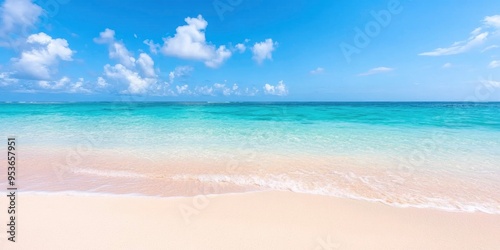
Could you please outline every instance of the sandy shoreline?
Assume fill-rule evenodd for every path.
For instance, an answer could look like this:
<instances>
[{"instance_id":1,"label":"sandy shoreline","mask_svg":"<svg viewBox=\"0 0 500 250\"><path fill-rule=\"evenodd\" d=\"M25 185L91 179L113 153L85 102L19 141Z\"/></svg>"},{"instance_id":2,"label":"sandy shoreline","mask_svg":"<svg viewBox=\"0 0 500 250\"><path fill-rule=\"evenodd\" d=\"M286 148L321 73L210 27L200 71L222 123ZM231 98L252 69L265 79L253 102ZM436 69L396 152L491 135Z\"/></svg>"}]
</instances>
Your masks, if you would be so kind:
<instances>
[{"instance_id":1,"label":"sandy shoreline","mask_svg":"<svg viewBox=\"0 0 500 250\"><path fill-rule=\"evenodd\" d=\"M315 194L372 201L378 201L395 206L423 208L436 208L451 211L480 211L493 214L500 214L500 172L457 173L435 170L428 172L415 169L399 169L395 163L388 162L382 165L372 164L377 162L376 158L324 156L315 158L305 155L276 159L269 155L264 156L260 153L255 161L234 161L224 158L216 160L200 156L190 159L174 160L160 156L154 161L149 161L128 151L113 150L93 151L92 154L82 155L77 163L72 161L66 162L65 150L60 148L54 149L32 147L25 148L18 164L24 166L17 174L18 179L22 181L22 191L35 192L40 191L57 192L74 191L96 193L127 194L135 193L147 196L171 197L176 196L193 196L199 194L220 194L259 191L292 191L298 193ZM0 180L7 180L6 172L0 172Z\"/></svg>"},{"instance_id":2,"label":"sandy shoreline","mask_svg":"<svg viewBox=\"0 0 500 250\"><path fill-rule=\"evenodd\" d=\"M426 209L397 208L375 203L322 196L284 192L262 192L235 194L174 198L164 198L124 196L102 196L20 194L18 200L18 234L16 243L8 242L4 232L0 237L0 249L494 249L500 246L500 216L481 213L457 213ZM1 198L1 207L7 207L6 198ZM1 221L5 226L7 218L2 215Z\"/></svg>"}]
</instances>

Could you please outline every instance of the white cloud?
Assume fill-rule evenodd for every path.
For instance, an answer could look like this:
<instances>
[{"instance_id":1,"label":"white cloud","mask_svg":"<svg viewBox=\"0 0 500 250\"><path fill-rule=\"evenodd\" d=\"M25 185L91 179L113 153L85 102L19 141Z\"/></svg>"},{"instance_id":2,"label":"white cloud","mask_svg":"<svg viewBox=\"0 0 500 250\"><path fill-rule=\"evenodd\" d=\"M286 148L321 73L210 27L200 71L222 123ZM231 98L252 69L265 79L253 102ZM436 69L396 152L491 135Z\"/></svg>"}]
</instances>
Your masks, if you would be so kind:
<instances>
[{"instance_id":1,"label":"white cloud","mask_svg":"<svg viewBox=\"0 0 500 250\"><path fill-rule=\"evenodd\" d=\"M257 88L253 87L252 88L246 87L244 91L243 90L243 95L250 96L254 96L259 93L259 90Z\"/></svg>"},{"instance_id":2,"label":"white cloud","mask_svg":"<svg viewBox=\"0 0 500 250\"><path fill-rule=\"evenodd\" d=\"M178 58L202 61L209 67L214 68L218 67L231 56L231 52L224 46L220 46L217 48L213 45L207 43L205 36L205 30L208 24L208 23L200 14L195 18L188 17L184 19L187 25L177 27L176 34L172 37L164 38L164 44L161 51L164 55L178 57Z\"/></svg>"},{"instance_id":3,"label":"white cloud","mask_svg":"<svg viewBox=\"0 0 500 250\"><path fill-rule=\"evenodd\" d=\"M203 86L201 87L196 87L195 89L195 93L197 94L204 95L208 95L212 96L216 95L214 93L214 89L212 87L208 86Z\"/></svg>"},{"instance_id":4,"label":"white cloud","mask_svg":"<svg viewBox=\"0 0 500 250\"><path fill-rule=\"evenodd\" d=\"M219 96L221 95L226 96L232 96L230 95L238 96L245 95L249 96L253 96L259 91L254 88L252 89L248 88L242 93L239 88L239 87L236 83L231 86L224 83L214 83L213 85L197 86L193 92L187 91L178 86L177 87L179 93L183 93L200 95Z\"/></svg>"},{"instance_id":5,"label":"white cloud","mask_svg":"<svg viewBox=\"0 0 500 250\"><path fill-rule=\"evenodd\" d=\"M278 84L274 86L269 84L265 84L263 88L266 95L271 95L284 96L288 94L288 90L284 82L280 80Z\"/></svg>"},{"instance_id":6,"label":"white cloud","mask_svg":"<svg viewBox=\"0 0 500 250\"><path fill-rule=\"evenodd\" d=\"M231 57L232 53L228 50L226 48L224 45L221 45L215 52L215 56L206 61L205 60L205 65L212 68L216 68L220 66L224 61Z\"/></svg>"},{"instance_id":7,"label":"white cloud","mask_svg":"<svg viewBox=\"0 0 500 250\"><path fill-rule=\"evenodd\" d=\"M169 83L172 84L176 78L187 76L193 69L192 67L188 66L179 66L174 69L174 71L171 71L169 74Z\"/></svg>"},{"instance_id":8,"label":"white cloud","mask_svg":"<svg viewBox=\"0 0 500 250\"><path fill-rule=\"evenodd\" d=\"M311 72L309 73L314 75L324 73L324 68L320 67L319 67L315 69L310 71Z\"/></svg>"},{"instance_id":9,"label":"white cloud","mask_svg":"<svg viewBox=\"0 0 500 250\"><path fill-rule=\"evenodd\" d=\"M6 86L12 84L18 83L19 81L18 79L14 78L11 77L12 73L10 72L0 72L0 86Z\"/></svg>"},{"instance_id":10,"label":"white cloud","mask_svg":"<svg viewBox=\"0 0 500 250\"><path fill-rule=\"evenodd\" d=\"M488 67L491 68L495 68L500 67L500 60L495 60L491 62L490 63Z\"/></svg>"},{"instance_id":11,"label":"white cloud","mask_svg":"<svg viewBox=\"0 0 500 250\"><path fill-rule=\"evenodd\" d=\"M78 78L77 81L72 83L71 79L65 76L61 78L61 79L53 81L42 80L38 81L38 86L42 88L42 89L51 90L56 90L60 92L73 93L90 93L92 92L88 89L84 87L85 81L84 83L84 78Z\"/></svg>"},{"instance_id":12,"label":"white cloud","mask_svg":"<svg viewBox=\"0 0 500 250\"><path fill-rule=\"evenodd\" d=\"M119 64L112 66L108 64L104 68L106 77L112 79L116 80L120 82L128 84L128 91L133 94L145 93L151 85L157 83L157 78L147 78L140 76L138 72L129 69L123 65Z\"/></svg>"},{"instance_id":13,"label":"white cloud","mask_svg":"<svg viewBox=\"0 0 500 250\"><path fill-rule=\"evenodd\" d=\"M235 47L240 53L244 53L246 50L246 46L244 44L240 43L238 43L238 45L237 43Z\"/></svg>"},{"instance_id":14,"label":"white cloud","mask_svg":"<svg viewBox=\"0 0 500 250\"><path fill-rule=\"evenodd\" d=\"M366 72L359 74L359 76L366 76L376 74L389 72L394 70L393 68L383 67L376 67L378 68L373 68L369 70Z\"/></svg>"},{"instance_id":15,"label":"white cloud","mask_svg":"<svg viewBox=\"0 0 500 250\"><path fill-rule=\"evenodd\" d=\"M213 84L214 92L215 93L220 93L225 96L236 95L240 95L240 93L238 90L238 86L237 84L233 84L233 86L231 87L226 86L226 84L217 83Z\"/></svg>"},{"instance_id":16,"label":"white cloud","mask_svg":"<svg viewBox=\"0 0 500 250\"><path fill-rule=\"evenodd\" d=\"M154 68L154 62L150 56L145 53L141 53L138 58L137 63L139 67L142 71L145 77L156 78L156 74Z\"/></svg>"},{"instance_id":17,"label":"white cloud","mask_svg":"<svg viewBox=\"0 0 500 250\"><path fill-rule=\"evenodd\" d=\"M92 91L84 87L85 81L84 83L84 78L78 78L78 80L74 83L73 83L69 89L69 92L72 93L91 93Z\"/></svg>"},{"instance_id":18,"label":"white cloud","mask_svg":"<svg viewBox=\"0 0 500 250\"><path fill-rule=\"evenodd\" d=\"M176 94L173 90L169 88L170 86L171 85L167 82L159 82L159 84L157 84L151 89L155 90L151 93L154 95L161 96L176 96Z\"/></svg>"},{"instance_id":19,"label":"white cloud","mask_svg":"<svg viewBox=\"0 0 500 250\"><path fill-rule=\"evenodd\" d=\"M41 88L48 89L53 89L53 85L51 85L49 81L44 80L40 80L39 82L38 80L38 84Z\"/></svg>"},{"instance_id":20,"label":"white cloud","mask_svg":"<svg viewBox=\"0 0 500 250\"><path fill-rule=\"evenodd\" d=\"M499 46L497 45L493 45L489 46L482 50L481 53L483 53L487 51L492 49L499 48Z\"/></svg>"},{"instance_id":21,"label":"white cloud","mask_svg":"<svg viewBox=\"0 0 500 250\"><path fill-rule=\"evenodd\" d=\"M0 8L1 21L0 35L7 35L12 32L18 31L25 32L29 28L33 28L43 11L41 7L33 3L29 0L6 0Z\"/></svg>"},{"instance_id":22,"label":"white cloud","mask_svg":"<svg viewBox=\"0 0 500 250\"><path fill-rule=\"evenodd\" d=\"M105 31L101 32L99 37L94 39L94 42L101 44L109 44L109 55L110 59L116 59L119 63L113 66L107 63L104 67L104 75L108 80L111 79L119 83L123 83L128 86L127 91L132 94L142 94L148 92L154 91L155 87L153 85L161 83L160 82L154 68L154 61L147 53L141 53L137 59L133 55L122 42L116 40L114 31L110 29L105 29ZM101 82L98 77L97 87L108 86L107 82L103 77Z\"/></svg>"},{"instance_id":23,"label":"white cloud","mask_svg":"<svg viewBox=\"0 0 500 250\"><path fill-rule=\"evenodd\" d=\"M93 39L94 42L100 44L109 44L115 41L115 31L108 28L106 28L102 33L101 31L99 37Z\"/></svg>"},{"instance_id":24,"label":"white cloud","mask_svg":"<svg viewBox=\"0 0 500 250\"><path fill-rule=\"evenodd\" d=\"M432 51L428 52L421 53L418 55L425 56L434 56L453 55L463 53L470 50L471 49L480 45L487 39L489 33L488 32L484 32L476 35L473 34L467 41L464 41L456 42L449 47L445 48L438 48Z\"/></svg>"},{"instance_id":25,"label":"white cloud","mask_svg":"<svg viewBox=\"0 0 500 250\"><path fill-rule=\"evenodd\" d=\"M470 34L469 38L466 40L453 43L451 46L444 48L438 48L432 51L421 53L418 55L427 56L439 56L461 54L481 45L491 37L490 34L495 34L500 28L500 15L496 15L492 16L486 16L483 20L483 25L473 30ZM480 51L483 52L489 49L497 47L494 45Z\"/></svg>"},{"instance_id":26,"label":"white cloud","mask_svg":"<svg viewBox=\"0 0 500 250\"><path fill-rule=\"evenodd\" d=\"M155 44L152 40L148 40L148 39L143 41L144 44L148 45L149 49L151 53L156 55L158 52L158 50L162 47L158 44Z\"/></svg>"},{"instance_id":27,"label":"white cloud","mask_svg":"<svg viewBox=\"0 0 500 250\"><path fill-rule=\"evenodd\" d=\"M111 45L109 53L110 58L115 59L116 59L122 64L129 68L131 68L135 66L135 61L136 61L131 52L128 51L124 44L117 42L115 42Z\"/></svg>"},{"instance_id":28,"label":"white cloud","mask_svg":"<svg viewBox=\"0 0 500 250\"><path fill-rule=\"evenodd\" d=\"M214 86L216 88L224 88L225 86L225 84L215 83Z\"/></svg>"},{"instance_id":29,"label":"white cloud","mask_svg":"<svg viewBox=\"0 0 500 250\"><path fill-rule=\"evenodd\" d=\"M102 77L98 77L97 82L97 87L102 88L106 88L108 85L107 81Z\"/></svg>"},{"instance_id":30,"label":"white cloud","mask_svg":"<svg viewBox=\"0 0 500 250\"><path fill-rule=\"evenodd\" d=\"M444 68L451 68L452 66L452 64L450 63L446 63L441 67Z\"/></svg>"},{"instance_id":31,"label":"white cloud","mask_svg":"<svg viewBox=\"0 0 500 250\"><path fill-rule=\"evenodd\" d=\"M189 86L187 85L183 85L181 86L176 86L177 93L180 94L190 94Z\"/></svg>"},{"instance_id":32,"label":"white cloud","mask_svg":"<svg viewBox=\"0 0 500 250\"><path fill-rule=\"evenodd\" d=\"M70 78L66 77L62 77L60 80L54 81L48 81L44 80L38 81L38 84L41 88L46 89L56 90L57 89L61 89L67 86L71 82Z\"/></svg>"},{"instance_id":33,"label":"white cloud","mask_svg":"<svg viewBox=\"0 0 500 250\"><path fill-rule=\"evenodd\" d=\"M12 59L14 63L14 67L20 75L31 77L35 79L43 79L47 80L50 79L52 74L56 72L55 66L59 63L60 60L67 61L72 61L72 55L75 53L69 47L68 42L64 39L55 39L42 32L40 33L31 35L27 38L26 42L29 48L23 51L22 52L20 58L16 58Z\"/></svg>"},{"instance_id":34,"label":"white cloud","mask_svg":"<svg viewBox=\"0 0 500 250\"><path fill-rule=\"evenodd\" d=\"M230 96L232 93L231 89L227 88L225 88L222 90L222 94L225 96Z\"/></svg>"},{"instance_id":35,"label":"white cloud","mask_svg":"<svg viewBox=\"0 0 500 250\"><path fill-rule=\"evenodd\" d=\"M269 59L267 60L272 60L272 53L275 49L275 48L278 44L277 42L273 42L273 40L271 39L267 39L263 42L257 43L256 42L252 48L253 58L257 63L261 64L264 60Z\"/></svg>"},{"instance_id":36,"label":"white cloud","mask_svg":"<svg viewBox=\"0 0 500 250\"><path fill-rule=\"evenodd\" d=\"M471 32L471 35L476 36L481 33L482 29L483 28L479 27L475 29Z\"/></svg>"},{"instance_id":37,"label":"white cloud","mask_svg":"<svg viewBox=\"0 0 500 250\"><path fill-rule=\"evenodd\" d=\"M484 23L488 26L494 27L496 28L500 28L500 15L495 15L493 16L486 16L484 19Z\"/></svg>"},{"instance_id":38,"label":"white cloud","mask_svg":"<svg viewBox=\"0 0 500 250\"><path fill-rule=\"evenodd\" d=\"M115 36L115 31L107 28L106 27L105 31L101 32L99 38L94 38L94 42L101 44L109 44L109 56L111 59L115 59L119 61L119 63L129 68L133 68L135 65L135 59L132 54L125 46L121 41L116 41Z\"/></svg>"}]
</instances>

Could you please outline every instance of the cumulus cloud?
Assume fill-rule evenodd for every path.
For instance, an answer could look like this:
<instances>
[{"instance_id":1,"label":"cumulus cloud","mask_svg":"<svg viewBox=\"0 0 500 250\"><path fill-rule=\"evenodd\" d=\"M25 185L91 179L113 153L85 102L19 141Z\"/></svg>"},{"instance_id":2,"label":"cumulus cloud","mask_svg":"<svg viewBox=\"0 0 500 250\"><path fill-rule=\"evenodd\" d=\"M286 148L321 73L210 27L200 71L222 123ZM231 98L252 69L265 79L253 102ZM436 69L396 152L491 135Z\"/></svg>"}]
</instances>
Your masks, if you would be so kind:
<instances>
[{"instance_id":1,"label":"cumulus cloud","mask_svg":"<svg viewBox=\"0 0 500 250\"><path fill-rule=\"evenodd\" d=\"M116 59L122 64L130 68L134 67L135 65L135 59L131 52L128 51L124 44L123 44L119 42L115 42L111 45L109 53L110 58L115 59Z\"/></svg>"},{"instance_id":2,"label":"cumulus cloud","mask_svg":"<svg viewBox=\"0 0 500 250\"><path fill-rule=\"evenodd\" d=\"M108 28L107 28L102 32L100 32L99 37L93 39L94 42L100 44L107 44L111 43L115 41L115 31Z\"/></svg>"},{"instance_id":3,"label":"cumulus cloud","mask_svg":"<svg viewBox=\"0 0 500 250\"><path fill-rule=\"evenodd\" d=\"M238 95L240 95L241 94L238 89L239 89L238 85L236 84L231 85L233 86L228 86L225 84L219 83L215 83L213 86L215 90L216 93L219 93L225 96Z\"/></svg>"},{"instance_id":4,"label":"cumulus cloud","mask_svg":"<svg viewBox=\"0 0 500 250\"><path fill-rule=\"evenodd\" d=\"M203 61L206 66L213 68L219 67L221 64L231 56L231 52L224 45L217 47L206 42L205 31L208 23L200 14L195 18L188 17L184 19L187 25L177 27L176 34L172 37L164 38L164 44L161 51L164 55L193 60Z\"/></svg>"},{"instance_id":5,"label":"cumulus cloud","mask_svg":"<svg viewBox=\"0 0 500 250\"><path fill-rule=\"evenodd\" d=\"M88 89L84 86L85 84L84 78L79 78L74 82L73 83L69 77L64 76L61 79L53 81L42 80L38 81L38 86L43 89L50 90L56 90L60 92L73 93L91 93L92 91Z\"/></svg>"},{"instance_id":6,"label":"cumulus cloud","mask_svg":"<svg viewBox=\"0 0 500 250\"><path fill-rule=\"evenodd\" d=\"M71 80L67 77L63 77L59 80L55 81L50 81L42 80L38 82L39 86L44 89L53 89L51 90L61 89L69 84Z\"/></svg>"},{"instance_id":7,"label":"cumulus cloud","mask_svg":"<svg viewBox=\"0 0 500 250\"><path fill-rule=\"evenodd\" d=\"M213 86L216 88L224 88L225 86L225 84L217 83L216 82Z\"/></svg>"},{"instance_id":8,"label":"cumulus cloud","mask_svg":"<svg viewBox=\"0 0 500 250\"><path fill-rule=\"evenodd\" d=\"M215 95L214 90L214 88L210 86L203 86L199 87L196 87L195 89L195 93L198 94L203 95L207 95L214 96Z\"/></svg>"},{"instance_id":9,"label":"cumulus cloud","mask_svg":"<svg viewBox=\"0 0 500 250\"><path fill-rule=\"evenodd\" d=\"M232 53L223 45L222 44L215 52L215 56L205 61L205 65L212 68L216 68L218 67L226 60L230 57L231 57Z\"/></svg>"},{"instance_id":10,"label":"cumulus cloud","mask_svg":"<svg viewBox=\"0 0 500 250\"><path fill-rule=\"evenodd\" d=\"M247 88L242 88L240 93L239 91L237 95L241 95L240 94L244 96L254 96L258 94L259 93L259 89L258 89L254 87L245 87Z\"/></svg>"},{"instance_id":11,"label":"cumulus cloud","mask_svg":"<svg viewBox=\"0 0 500 250\"><path fill-rule=\"evenodd\" d=\"M43 12L42 8L35 4L33 4L31 0L6 0L0 8L1 21L0 32L1 36L7 35L12 32L19 31L24 32L28 29L34 27L40 16Z\"/></svg>"},{"instance_id":12,"label":"cumulus cloud","mask_svg":"<svg viewBox=\"0 0 500 250\"><path fill-rule=\"evenodd\" d=\"M186 83L186 85L178 86L176 86L177 93L180 94L189 94L191 93L189 89L189 87Z\"/></svg>"},{"instance_id":13,"label":"cumulus cloud","mask_svg":"<svg viewBox=\"0 0 500 250\"><path fill-rule=\"evenodd\" d=\"M137 58L137 63L139 67L142 71L145 77L155 78L156 76L156 74L154 68L154 62L151 57L147 54L145 53L141 53L139 56L138 60Z\"/></svg>"},{"instance_id":14,"label":"cumulus cloud","mask_svg":"<svg viewBox=\"0 0 500 250\"><path fill-rule=\"evenodd\" d=\"M443 48L438 48L434 50L427 52L420 53L419 55L424 56L440 56L461 54L479 46L485 43L489 39L491 32L496 32L500 27L500 15L496 15L492 16L486 16L483 20L483 25L473 30L470 34L469 38L466 40L455 42L451 46ZM483 49L482 52L483 52L489 49ZM490 46L489 48L495 48Z\"/></svg>"},{"instance_id":15,"label":"cumulus cloud","mask_svg":"<svg viewBox=\"0 0 500 250\"><path fill-rule=\"evenodd\" d=\"M109 64L104 65L104 75L108 80L112 80L119 83L123 83L127 85L127 91L132 94L143 94L151 90L153 85L160 82L155 71L153 59L146 53L140 53L137 60L121 41L117 41L115 37L115 31L107 28L96 38L93 39L95 43L108 45L110 59L114 59L118 61L117 65L112 66ZM103 77L102 80L98 78L97 86L106 86L109 84Z\"/></svg>"},{"instance_id":16,"label":"cumulus cloud","mask_svg":"<svg viewBox=\"0 0 500 250\"><path fill-rule=\"evenodd\" d=\"M121 64L117 64L113 66L107 64L104 68L106 77L112 79L116 80L120 82L124 82L128 84L128 91L133 94L138 94L145 93L148 89L149 86L157 82L157 79L153 78L147 78L143 77L137 72L129 69Z\"/></svg>"},{"instance_id":17,"label":"cumulus cloud","mask_svg":"<svg viewBox=\"0 0 500 250\"><path fill-rule=\"evenodd\" d=\"M373 68L369 70L366 72L359 74L359 76L366 76L370 75L383 73L390 72L394 70L393 68L383 67L376 67L378 68Z\"/></svg>"},{"instance_id":18,"label":"cumulus cloud","mask_svg":"<svg viewBox=\"0 0 500 250\"><path fill-rule=\"evenodd\" d=\"M120 41L116 41L115 36L115 31L107 28L102 32L100 32L100 37L94 38L94 42L100 44L109 44L109 57L112 59L118 59L119 63L129 68L133 68L135 65L135 59L131 52L130 53L124 44Z\"/></svg>"},{"instance_id":19,"label":"cumulus cloud","mask_svg":"<svg viewBox=\"0 0 500 250\"><path fill-rule=\"evenodd\" d=\"M12 73L10 72L0 72L0 86L5 86L13 84L20 82L19 81L18 79L14 78L11 77Z\"/></svg>"},{"instance_id":20,"label":"cumulus cloud","mask_svg":"<svg viewBox=\"0 0 500 250\"><path fill-rule=\"evenodd\" d=\"M84 86L85 83L84 78L78 78L76 82L72 84L68 91L71 93L90 93L93 92L85 87Z\"/></svg>"},{"instance_id":21,"label":"cumulus cloud","mask_svg":"<svg viewBox=\"0 0 500 250\"><path fill-rule=\"evenodd\" d=\"M97 87L100 88L106 88L108 85L107 81L102 77L98 77L97 80Z\"/></svg>"},{"instance_id":22,"label":"cumulus cloud","mask_svg":"<svg viewBox=\"0 0 500 250\"><path fill-rule=\"evenodd\" d=\"M190 92L187 93L197 95L220 96L233 96L250 95L254 95L258 92L254 87L253 89L247 88L242 92L239 87L238 84L235 83L232 85L224 83L213 83L215 84L211 85L198 86L194 88L194 91Z\"/></svg>"},{"instance_id":23,"label":"cumulus cloud","mask_svg":"<svg viewBox=\"0 0 500 250\"><path fill-rule=\"evenodd\" d=\"M237 43L235 47L240 53L244 53L246 50L246 46L244 44L240 43L238 43L238 45Z\"/></svg>"},{"instance_id":24,"label":"cumulus cloud","mask_svg":"<svg viewBox=\"0 0 500 250\"><path fill-rule=\"evenodd\" d=\"M266 95L271 95L284 96L288 94L288 89L284 82L282 81L278 81L280 82L276 85L265 84L263 88Z\"/></svg>"},{"instance_id":25,"label":"cumulus cloud","mask_svg":"<svg viewBox=\"0 0 500 250\"><path fill-rule=\"evenodd\" d=\"M251 48L253 55L253 59L259 64L260 64L265 60L272 60L272 53L275 49L278 44L277 42L273 42L273 40L271 39L267 39L263 42L253 44L255 45Z\"/></svg>"},{"instance_id":26,"label":"cumulus cloud","mask_svg":"<svg viewBox=\"0 0 500 250\"><path fill-rule=\"evenodd\" d=\"M156 55L158 52L158 51L161 47L160 45L155 43L151 40L150 40L147 39L142 42L147 45L148 45L149 49L151 53Z\"/></svg>"},{"instance_id":27,"label":"cumulus cloud","mask_svg":"<svg viewBox=\"0 0 500 250\"><path fill-rule=\"evenodd\" d=\"M320 67L319 67L315 69L310 71L311 72L309 73L314 75L324 73L324 68Z\"/></svg>"},{"instance_id":28,"label":"cumulus cloud","mask_svg":"<svg viewBox=\"0 0 500 250\"><path fill-rule=\"evenodd\" d=\"M169 83L172 84L176 78L180 78L188 75L193 69L192 67L188 66L181 66L177 67L172 71L169 74Z\"/></svg>"},{"instance_id":29,"label":"cumulus cloud","mask_svg":"<svg viewBox=\"0 0 500 250\"><path fill-rule=\"evenodd\" d=\"M41 33L30 35L26 41L27 47L21 54L20 58L13 58L14 67L18 72L18 74L24 77L29 77L41 80L48 80L56 71L56 67L59 61L72 61L72 57L74 53L69 47L68 41L59 38L55 39L42 32Z\"/></svg>"}]
</instances>

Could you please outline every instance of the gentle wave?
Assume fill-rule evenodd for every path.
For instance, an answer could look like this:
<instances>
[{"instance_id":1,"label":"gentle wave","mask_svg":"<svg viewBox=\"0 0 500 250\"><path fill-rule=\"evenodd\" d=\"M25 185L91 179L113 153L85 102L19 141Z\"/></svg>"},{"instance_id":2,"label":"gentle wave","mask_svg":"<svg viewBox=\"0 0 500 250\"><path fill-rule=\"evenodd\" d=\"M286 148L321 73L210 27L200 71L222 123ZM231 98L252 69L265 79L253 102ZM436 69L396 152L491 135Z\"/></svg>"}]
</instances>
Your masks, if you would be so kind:
<instances>
[{"instance_id":1,"label":"gentle wave","mask_svg":"<svg viewBox=\"0 0 500 250\"><path fill-rule=\"evenodd\" d=\"M411 197L405 201L403 197L395 195L390 198L400 200L400 202L394 201L390 201L390 199L371 198L337 187L330 185L312 185L303 181L291 179L285 175L272 176L265 178L258 176L244 176L240 175L235 176L217 175L178 175L171 178L174 180L195 180L206 183L229 183L244 186L255 186L267 189L281 191L290 191L300 193L322 195L374 202L379 202L387 205L404 208L412 207L415 208L428 208L442 210L452 212L482 212L490 214L500 214L500 203L482 203L462 201L457 201L434 197L427 197L423 196L418 198L419 203L410 202Z\"/></svg>"}]
</instances>

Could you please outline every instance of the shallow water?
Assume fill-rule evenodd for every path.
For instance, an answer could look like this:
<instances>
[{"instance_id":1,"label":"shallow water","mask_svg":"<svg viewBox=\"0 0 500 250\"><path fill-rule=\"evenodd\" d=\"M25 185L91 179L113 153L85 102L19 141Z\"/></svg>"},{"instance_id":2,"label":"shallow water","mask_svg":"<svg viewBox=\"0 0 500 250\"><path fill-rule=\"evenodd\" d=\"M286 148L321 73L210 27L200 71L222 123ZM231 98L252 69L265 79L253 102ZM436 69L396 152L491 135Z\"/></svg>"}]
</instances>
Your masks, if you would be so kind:
<instances>
[{"instance_id":1,"label":"shallow water","mask_svg":"<svg viewBox=\"0 0 500 250\"><path fill-rule=\"evenodd\" d=\"M128 193L140 193L148 195L192 195L198 193L217 193L275 189L378 201L397 206L431 207L453 211L480 211L500 214L500 103L473 104L469 103L235 103L219 104L197 103L83 103L61 104L0 104L0 137L14 135L18 138L20 151L25 170L20 177L24 189L28 191L82 191ZM4 183L5 175L0 175L0 182Z\"/></svg>"}]
</instances>

